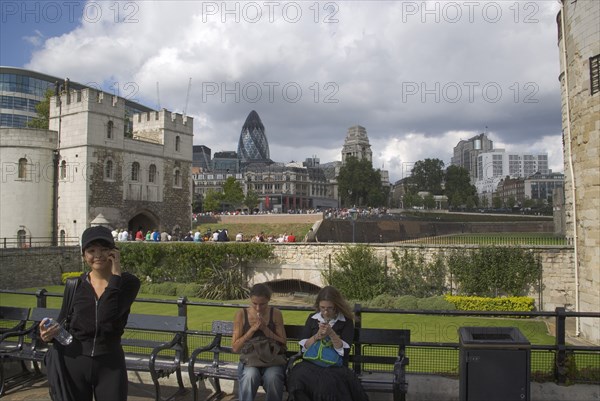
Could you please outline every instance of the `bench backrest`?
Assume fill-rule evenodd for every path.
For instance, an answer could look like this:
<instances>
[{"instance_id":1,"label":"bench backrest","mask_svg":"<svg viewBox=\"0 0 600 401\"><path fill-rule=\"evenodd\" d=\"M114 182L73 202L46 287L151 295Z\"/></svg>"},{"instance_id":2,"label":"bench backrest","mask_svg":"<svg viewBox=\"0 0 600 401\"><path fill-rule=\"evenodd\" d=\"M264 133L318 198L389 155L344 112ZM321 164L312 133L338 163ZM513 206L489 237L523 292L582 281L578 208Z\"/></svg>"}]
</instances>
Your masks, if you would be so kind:
<instances>
[{"instance_id":1,"label":"bench backrest","mask_svg":"<svg viewBox=\"0 0 600 401\"><path fill-rule=\"evenodd\" d=\"M213 321L212 324L211 333L214 335L219 335L232 336L233 334L234 321Z\"/></svg>"},{"instance_id":2,"label":"bench backrest","mask_svg":"<svg viewBox=\"0 0 600 401\"><path fill-rule=\"evenodd\" d=\"M25 321L29 318L30 309L21 307L0 306L0 320L19 321Z\"/></svg>"},{"instance_id":3,"label":"bench backrest","mask_svg":"<svg viewBox=\"0 0 600 401\"><path fill-rule=\"evenodd\" d=\"M149 331L176 333L184 333L186 330L186 317L182 316L144 315L146 314L130 314L127 322L126 329Z\"/></svg>"},{"instance_id":4,"label":"bench backrest","mask_svg":"<svg viewBox=\"0 0 600 401\"><path fill-rule=\"evenodd\" d=\"M400 358L404 358L406 346L410 344L410 330L393 329L356 328L353 341L353 349L349 357L349 359L356 373L360 373L366 364L376 364L393 365ZM285 325L288 341L300 340L303 332L304 326L294 325ZM367 348L376 348L381 346L394 349L392 354L388 351L383 354L380 352L367 351Z\"/></svg>"},{"instance_id":5,"label":"bench backrest","mask_svg":"<svg viewBox=\"0 0 600 401\"><path fill-rule=\"evenodd\" d=\"M49 318L58 319L59 314L61 309L48 308L44 308L38 307L40 308L33 308L29 317L30 321L39 323L41 321L45 318Z\"/></svg>"},{"instance_id":6,"label":"bench backrest","mask_svg":"<svg viewBox=\"0 0 600 401\"><path fill-rule=\"evenodd\" d=\"M410 330L398 329L383 329L361 328L355 330L354 347L353 351L350 355L349 360L352 364L354 371L359 374L365 369L365 365L393 365L396 361L404 359L406 350L406 346L410 344ZM393 354L388 351L383 353L376 349L392 348ZM367 370L380 370L372 367Z\"/></svg>"}]
</instances>

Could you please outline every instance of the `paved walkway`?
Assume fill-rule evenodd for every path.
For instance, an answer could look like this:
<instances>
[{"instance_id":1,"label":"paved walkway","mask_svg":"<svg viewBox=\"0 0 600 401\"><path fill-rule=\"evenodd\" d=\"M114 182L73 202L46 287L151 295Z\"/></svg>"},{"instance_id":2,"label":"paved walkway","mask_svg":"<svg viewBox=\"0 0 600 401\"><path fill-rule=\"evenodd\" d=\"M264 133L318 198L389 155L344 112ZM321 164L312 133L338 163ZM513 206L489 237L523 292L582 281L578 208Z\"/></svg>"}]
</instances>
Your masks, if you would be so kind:
<instances>
[{"instance_id":1,"label":"paved walkway","mask_svg":"<svg viewBox=\"0 0 600 401\"><path fill-rule=\"evenodd\" d=\"M47 380L43 380L26 387L20 387L13 389L5 394L2 398L3 401L51 401L48 390ZM154 401L154 386L146 384L130 383L128 401ZM187 394L176 399L178 401L193 401L191 389ZM170 387L161 387L162 394L168 396L174 392L176 388ZM203 390L200 395L200 400L206 399L211 392ZM227 396L221 400L232 401L235 399L233 396ZM257 396L257 400L262 400L262 394L260 399Z\"/></svg>"}]
</instances>

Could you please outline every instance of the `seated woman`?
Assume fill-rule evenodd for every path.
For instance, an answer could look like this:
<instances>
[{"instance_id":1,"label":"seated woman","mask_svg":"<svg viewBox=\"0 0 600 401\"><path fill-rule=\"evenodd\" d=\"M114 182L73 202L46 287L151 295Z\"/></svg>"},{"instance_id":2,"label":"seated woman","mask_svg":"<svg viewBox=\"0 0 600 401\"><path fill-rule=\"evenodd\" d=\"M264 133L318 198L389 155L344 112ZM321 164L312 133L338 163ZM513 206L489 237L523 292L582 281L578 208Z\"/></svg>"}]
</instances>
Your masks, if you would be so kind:
<instances>
[{"instance_id":1,"label":"seated woman","mask_svg":"<svg viewBox=\"0 0 600 401\"><path fill-rule=\"evenodd\" d=\"M307 319L304 329L303 338L300 342L303 353L316 342L329 337L336 351L343 359L342 365L323 367L306 360L302 361L294 366L288 379L288 401L366 401L368 397L363 389L359 380L355 373L347 367L349 353L354 333L353 311L337 289L327 285L318 293L315 303L316 313L311 314Z\"/></svg>"},{"instance_id":2,"label":"seated woman","mask_svg":"<svg viewBox=\"0 0 600 401\"><path fill-rule=\"evenodd\" d=\"M232 339L232 348L234 352L240 353L245 345L251 338L263 336L274 340L284 347L287 340L281 311L268 305L272 295L270 290L265 284L255 284L250 291L250 306L237 311L234 320L234 329ZM258 388L262 384L266 394L265 401L281 401L283 397L284 377L285 365L280 365L265 367L258 367L248 366L240 361L238 370L239 376L239 401L251 401L255 398Z\"/></svg>"}]
</instances>

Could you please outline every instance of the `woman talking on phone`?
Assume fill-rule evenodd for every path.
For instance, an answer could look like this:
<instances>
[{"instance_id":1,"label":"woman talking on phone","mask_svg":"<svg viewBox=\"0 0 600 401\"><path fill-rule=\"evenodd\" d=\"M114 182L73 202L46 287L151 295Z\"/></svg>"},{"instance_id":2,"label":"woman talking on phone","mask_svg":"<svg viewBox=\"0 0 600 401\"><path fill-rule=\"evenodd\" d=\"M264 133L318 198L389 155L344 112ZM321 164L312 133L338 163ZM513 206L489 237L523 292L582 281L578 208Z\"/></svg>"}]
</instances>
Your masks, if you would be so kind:
<instances>
[{"instance_id":1,"label":"woman talking on phone","mask_svg":"<svg viewBox=\"0 0 600 401\"><path fill-rule=\"evenodd\" d=\"M91 271L82 274L73 299L69 330L73 337L73 341L69 345L63 346L54 341L54 347L61 347L65 369L64 374L73 396L73 401L115 401L119 400L126 401L128 381L124 355L121 345L121 338L133 303L140 287L140 282L137 277L121 270L120 255L110 230L105 227L97 226L86 229L82 234L81 245L84 260ZM40 324L40 335L42 340L47 342L52 341L59 331L58 325L46 326L44 320ZM62 322L67 317L60 315L57 321Z\"/></svg>"}]
</instances>

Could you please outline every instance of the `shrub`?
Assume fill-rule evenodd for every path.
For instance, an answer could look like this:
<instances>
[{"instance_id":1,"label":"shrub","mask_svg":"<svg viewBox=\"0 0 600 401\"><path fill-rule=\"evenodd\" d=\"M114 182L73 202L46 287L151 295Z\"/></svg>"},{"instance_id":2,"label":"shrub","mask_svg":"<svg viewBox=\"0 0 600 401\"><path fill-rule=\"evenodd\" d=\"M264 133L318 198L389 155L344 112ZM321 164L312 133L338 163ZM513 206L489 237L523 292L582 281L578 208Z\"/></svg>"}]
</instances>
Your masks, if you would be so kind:
<instances>
[{"instance_id":1,"label":"shrub","mask_svg":"<svg viewBox=\"0 0 600 401\"><path fill-rule=\"evenodd\" d=\"M417 309L422 310L455 310L456 308L453 303L449 302L444 296L433 296L435 297L423 298L417 300Z\"/></svg>"},{"instance_id":2,"label":"shrub","mask_svg":"<svg viewBox=\"0 0 600 401\"><path fill-rule=\"evenodd\" d=\"M120 242L119 246L121 250L121 259L124 270L132 273L139 277L147 277L154 283L168 282L191 283L204 283L212 276L214 268L225 266L237 265L243 268L249 260L269 260L274 258L272 245L261 243L200 243L178 242L151 244L132 242Z\"/></svg>"},{"instance_id":3,"label":"shrub","mask_svg":"<svg viewBox=\"0 0 600 401\"><path fill-rule=\"evenodd\" d=\"M177 290L178 284L170 282L166 283L154 283L142 282L140 290L141 293L158 295L177 296Z\"/></svg>"},{"instance_id":4,"label":"shrub","mask_svg":"<svg viewBox=\"0 0 600 401\"><path fill-rule=\"evenodd\" d=\"M379 308L392 309L396 308L396 303L397 297L389 294L380 294L373 299L364 303L364 306L372 308Z\"/></svg>"},{"instance_id":5,"label":"shrub","mask_svg":"<svg viewBox=\"0 0 600 401\"><path fill-rule=\"evenodd\" d=\"M200 297L201 291L202 289L202 285L197 283L190 283L186 284L179 284L177 287L177 296L184 297L182 296L189 297Z\"/></svg>"},{"instance_id":6,"label":"shrub","mask_svg":"<svg viewBox=\"0 0 600 401\"><path fill-rule=\"evenodd\" d=\"M422 253L412 252L405 250L402 256L395 251L392 252L393 261L396 268L393 281L394 293L399 294L412 295L422 298L439 295L443 295L446 291L445 283L446 273L446 267L442 253L438 253L432 261L427 263Z\"/></svg>"},{"instance_id":7,"label":"shrub","mask_svg":"<svg viewBox=\"0 0 600 401\"><path fill-rule=\"evenodd\" d=\"M534 299L529 297L508 297L490 298L474 296L458 296L446 295L445 299L456 307L457 310L474 311L532 311L534 308Z\"/></svg>"},{"instance_id":8,"label":"shrub","mask_svg":"<svg viewBox=\"0 0 600 401\"><path fill-rule=\"evenodd\" d=\"M365 245L357 245L343 248L341 252L334 257L337 267L333 268L330 272L324 274L324 281L328 284L336 287L346 298L360 300L368 300L384 293L386 289L388 281L384 264L376 257L372 249Z\"/></svg>"},{"instance_id":9,"label":"shrub","mask_svg":"<svg viewBox=\"0 0 600 401\"><path fill-rule=\"evenodd\" d=\"M527 294L532 285L539 282L541 270L541 261L530 251L519 248L501 247L482 247L477 249L472 249L468 253L463 250L458 250L451 253L448 258L448 266L454 280L458 285L461 293L467 295L477 295L487 297L496 297L501 295L516 296Z\"/></svg>"}]
</instances>

